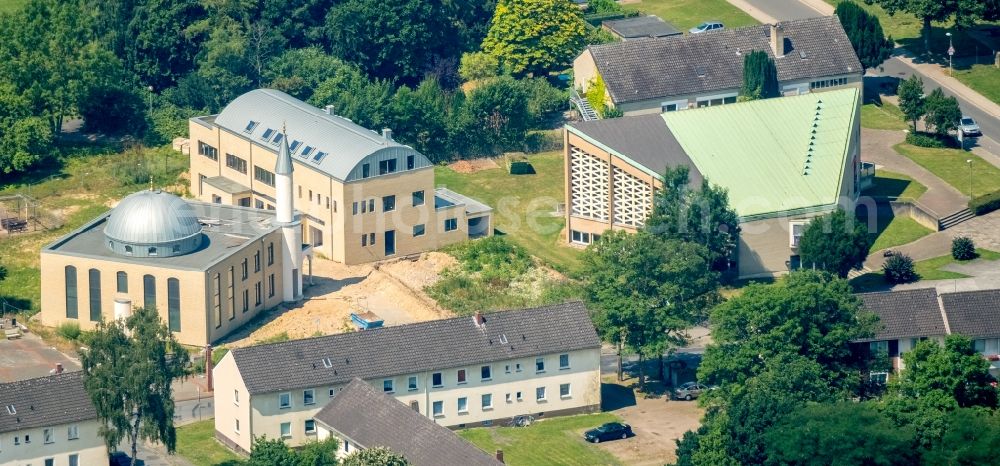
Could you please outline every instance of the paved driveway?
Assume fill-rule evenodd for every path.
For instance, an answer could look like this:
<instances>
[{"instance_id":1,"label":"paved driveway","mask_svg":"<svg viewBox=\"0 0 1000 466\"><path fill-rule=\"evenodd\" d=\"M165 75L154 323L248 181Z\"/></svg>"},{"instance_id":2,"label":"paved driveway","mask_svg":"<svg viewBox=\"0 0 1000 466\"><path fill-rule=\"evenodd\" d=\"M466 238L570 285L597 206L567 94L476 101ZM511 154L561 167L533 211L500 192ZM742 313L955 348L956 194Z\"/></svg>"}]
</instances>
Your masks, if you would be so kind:
<instances>
[{"instance_id":1,"label":"paved driveway","mask_svg":"<svg viewBox=\"0 0 1000 466\"><path fill-rule=\"evenodd\" d=\"M62 363L65 371L74 371L82 369L77 360L71 359L50 346L34 334L28 333L16 340L0 339L0 382L7 382L45 376L54 368L57 363Z\"/></svg>"}]
</instances>

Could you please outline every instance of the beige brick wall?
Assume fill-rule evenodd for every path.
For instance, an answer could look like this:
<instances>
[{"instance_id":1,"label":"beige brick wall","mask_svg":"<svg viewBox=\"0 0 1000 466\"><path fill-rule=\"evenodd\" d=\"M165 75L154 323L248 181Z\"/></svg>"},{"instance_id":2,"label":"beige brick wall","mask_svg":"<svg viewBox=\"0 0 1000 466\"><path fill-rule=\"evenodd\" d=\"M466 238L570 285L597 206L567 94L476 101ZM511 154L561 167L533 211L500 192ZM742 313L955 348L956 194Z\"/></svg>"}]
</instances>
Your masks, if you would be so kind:
<instances>
[{"instance_id":1,"label":"beige brick wall","mask_svg":"<svg viewBox=\"0 0 1000 466\"><path fill-rule=\"evenodd\" d=\"M108 457L103 439L99 433L99 423L96 419L77 423L58 425L0 433L0 465L9 466L43 466L46 459L52 459L56 466L69 466L69 456L76 453L79 466L100 465L108 465ZM68 428L74 425L78 427L78 438L73 440L68 439ZM44 429L51 429L51 443L45 443ZM19 445L15 445L14 438L17 438ZM30 443L24 441L27 434Z\"/></svg>"}]
</instances>

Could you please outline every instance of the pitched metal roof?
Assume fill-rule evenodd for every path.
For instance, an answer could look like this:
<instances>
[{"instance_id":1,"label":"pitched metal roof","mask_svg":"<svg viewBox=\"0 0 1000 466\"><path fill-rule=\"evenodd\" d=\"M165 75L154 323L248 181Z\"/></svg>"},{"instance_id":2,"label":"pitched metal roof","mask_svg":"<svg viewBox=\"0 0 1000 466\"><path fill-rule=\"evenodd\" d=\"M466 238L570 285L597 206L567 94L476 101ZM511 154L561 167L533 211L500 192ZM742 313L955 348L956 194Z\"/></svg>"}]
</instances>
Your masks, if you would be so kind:
<instances>
[{"instance_id":1,"label":"pitched metal roof","mask_svg":"<svg viewBox=\"0 0 1000 466\"><path fill-rule=\"evenodd\" d=\"M49 427L97 419L97 413L83 385L82 372L78 371L38 378L0 384L0 433L43 427ZM8 406L13 406L13 415L8 410Z\"/></svg>"},{"instance_id":2,"label":"pitched metal roof","mask_svg":"<svg viewBox=\"0 0 1000 466\"><path fill-rule=\"evenodd\" d=\"M952 293L942 293L940 296L946 312L949 326L951 333L972 337L1000 337L1000 321L997 317L1000 313L1000 290L986 290Z\"/></svg>"},{"instance_id":3,"label":"pitched metal roof","mask_svg":"<svg viewBox=\"0 0 1000 466\"><path fill-rule=\"evenodd\" d=\"M584 53L591 53L613 101L618 104L665 97L706 93L719 90L738 88L742 83L744 54L756 50L765 51L775 62L779 81L784 82L860 73L861 65L836 15L780 22L785 36L785 56L775 58L771 49L769 24L655 39L635 40L591 46Z\"/></svg>"},{"instance_id":4,"label":"pitched metal roof","mask_svg":"<svg viewBox=\"0 0 1000 466\"><path fill-rule=\"evenodd\" d=\"M503 464L446 428L408 407L393 397L377 391L370 385L356 377L315 415L315 420L338 432L364 448L382 446L402 455L414 466L444 466L451 465L474 466L498 466Z\"/></svg>"},{"instance_id":5,"label":"pitched metal roof","mask_svg":"<svg viewBox=\"0 0 1000 466\"><path fill-rule=\"evenodd\" d=\"M596 145L601 146L615 153L639 164L639 168L651 174L661 177L668 166L685 165L689 167L692 183L701 184L702 175L674 136L667 128L664 120L660 115L652 114L572 123L567 125L568 130Z\"/></svg>"},{"instance_id":6,"label":"pitched metal roof","mask_svg":"<svg viewBox=\"0 0 1000 466\"><path fill-rule=\"evenodd\" d=\"M939 336L947 334L938 299L938 295L935 288L867 293L857 295L861 300L865 309L879 315L881 328L874 337L867 340L886 340L935 336Z\"/></svg>"},{"instance_id":7,"label":"pitched metal roof","mask_svg":"<svg viewBox=\"0 0 1000 466\"><path fill-rule=\"evenodd\" d=\"M615 20L603 21L602 25L612 31L619 36L626 39L645 38L653 38L673 36L683 34L678 30L674 26L655 15L649 15Z\"/></svg>"},{"instance_id":8,"label":"pitched metal roof","mask_svg":"<svg viewBox=\"0 0 1000 466\"><path fill-rule=\"evenodd\" d=\"M369 379L465 366L553 353L600 347L600 342L584 305L578 301L549 306L484 314L486 325L478 329L471 316L467 316L298 340L233 349L231 353L249 392L253 394L344 383L354 378ZM329 358L332 367L326 368L323 358Z\"/></svg>"},{"instance_id":9,"label":"pitched metal roof","mask_svg":"<svg viewBox=\"0 0 1000 466\"><path fill-rule=\"evenodd\" d=\"M357 164L366 157L382 152L398 155L417 154L423 158L417 151L356 124L345 118L328 113L282 92L271 89L257 89L239 96L225 107L214 119L214 124L231 132L266 147L270 147L277 153L283 140L290 138L295 147L291 149L295 163L315 168L339 180L346 180ZM285 124L288 129L287 137L277 138ZM307 147L311 149L306 157L301 157Z\"/></svg>"},{"instance_id":10,"label":"pitched metal roof","mask_svg":"<svg viewBox=\"0 0 1000 466\"><path fill-rule=\"evenodd\" d=\"M664 113L663 118L667 127L704 177L728 190L731 204L741 218L765 217L778 213L823 210L835 205L839 201L852 132L855 127L858 91L855 87L826 92L768 99Z\"/></svg>"}]
</instances>

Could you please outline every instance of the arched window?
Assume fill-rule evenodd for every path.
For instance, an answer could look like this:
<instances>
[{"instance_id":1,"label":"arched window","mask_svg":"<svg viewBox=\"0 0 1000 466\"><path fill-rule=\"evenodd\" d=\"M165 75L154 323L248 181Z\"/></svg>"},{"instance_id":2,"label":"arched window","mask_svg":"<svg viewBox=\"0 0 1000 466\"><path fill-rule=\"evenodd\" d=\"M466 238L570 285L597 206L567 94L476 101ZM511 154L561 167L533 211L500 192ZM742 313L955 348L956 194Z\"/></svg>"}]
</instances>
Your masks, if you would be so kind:
<instances>
[{"instance_id":1,"label":"arched window","mask_svg":"<svg viewBox=\"0 0 1000 466\"><path fill-rule=\"evenodd\" d=\"M123 271L119 271L117 274L117 293L128 293L128 278L127 273Z\"/></svg>"},{"instance_id":2,"label":"arched window","mask_svg":"<svg viewBox=\"0 0 1000 466\"><path fill-rule=\"evenodd\" d=\"M155 278L151 275L147 274L143 276L144 297L143 306L147 309L156 309L156 289Z\"/></svg>"},{"instance_id":3,"label":"arched window","mask_svg":"<svg viewBox=\"0 0 1000 466\"><path fill-rule=\"evenodd\" d=\"M77 279L77 274L76 267L72 266L65 266L65 281L66 317L76 319L78 318L78 302Z\"/></svg>"},{"instance_id":4,"label":"arched window","mask_svg":"<svg viewBox=\"0 0 1000 466\"><path fill-rule=\"evenodd\" d=\"M148 250L148 255L151 256L156 256L158 255L156 247L149 247Z\"/></svg>"},{"instance_id":5,"label":"arched window","mask_svg":"<svg viewBox=\"0 0 1000 466\"><path fill-rule=\"evenodd\" d=\"M129 245L126 245L124 248L127 255L132 255L133 251L133 247Z\"/></svg>"},{"instance_id":6,"label":"arched window","mask_svg":"<svg viewBox=\"0 0 1000 466\"><path fill-rule=\"evenodd\" d=\"M96 322L101 320L101 275L98 269L91 268L88 272L89 284L89 300L90 320Z\"/></svg>"},{"instance_id":7,"label":"arched window","mask_svg":"<svg viewBox=\"0 0 1000 466\"><path fill-rule=\"evenodd\" d=\"M168 327L170 331L175 332L181 331L181 323L179 287L179 280L175 278L168 278L167 282L168 302Z\"/></svg>"},{"instance_id":8,"label":"arched window","mask_svg":"<svg viewBox=\"0 0 1000 466\"><path fill-rule=\"evenodd\" d=\"M174 244L172 247L172 251L173 253L177 253L180 252L181 247L180 244Z\"/></svg>"}]
</instances>

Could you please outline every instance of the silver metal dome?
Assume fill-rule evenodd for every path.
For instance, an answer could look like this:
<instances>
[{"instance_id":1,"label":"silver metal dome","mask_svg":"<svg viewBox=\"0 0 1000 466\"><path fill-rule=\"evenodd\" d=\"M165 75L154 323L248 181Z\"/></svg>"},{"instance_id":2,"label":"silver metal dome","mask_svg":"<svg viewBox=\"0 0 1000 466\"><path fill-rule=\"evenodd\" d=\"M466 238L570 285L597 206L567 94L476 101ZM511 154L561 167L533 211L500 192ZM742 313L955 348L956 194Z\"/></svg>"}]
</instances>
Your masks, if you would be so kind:
<instances>
[{"instance_id":1,"label":"silver metal dome","mask_svg":"<svg viewBox=\"0 0 1000 466\"><path fill-rule=\"evenodd\" d=\"M104 232L110 250L122 255L140 257L170 257L189 253L199 248L202 241L202 227L193 208L186 202L177 196L157 190L149 190L131 194L122 200L113 210L108 218Z\"/></svg>"}]
</instances>

